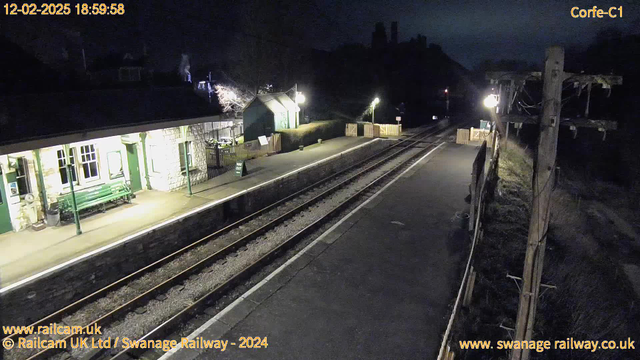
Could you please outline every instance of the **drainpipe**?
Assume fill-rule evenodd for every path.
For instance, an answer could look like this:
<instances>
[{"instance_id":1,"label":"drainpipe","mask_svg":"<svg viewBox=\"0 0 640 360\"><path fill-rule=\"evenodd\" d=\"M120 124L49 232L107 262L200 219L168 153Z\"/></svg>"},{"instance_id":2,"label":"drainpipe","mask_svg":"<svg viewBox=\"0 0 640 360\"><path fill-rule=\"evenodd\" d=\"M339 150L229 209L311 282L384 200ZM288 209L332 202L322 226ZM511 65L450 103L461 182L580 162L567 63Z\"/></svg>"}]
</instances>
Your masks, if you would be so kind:
<instances>
[{"instance_id":1,"label":"drainpipe","mask_svg":"<svg viewBox=\"0 0 640 360\"><path fill-rule=\"evenodd\" d=\"M189 141L187 141L187 137L189 125L182 125L184 126L180 126L180 130L181 136L184 141L184 159L187 182L188 192L189 196L192 196L192 192L190 176L190 171L188 157L188 145Z\"/></svg>"},{"instance_id":2,"label":"drainpipe","mask_svg":"<svg viewBox=\"0 0 640 360\"><path fill-rule=\"evenodd\" d=\"M145 178L146 182L146 186L147 190L152 190L148 168L147 155L146 145L146 141L147 133L145 132L141 132L140 135L141 142L142 146L144 161Z\"/></svg>"},{"instance_id":3,"label":"drainpipe","mask_svg":"<svg viewBox=\"0 0 640 360\"><path fill-rule=\"evenodd\" d=\"M69 154L69 145L65 143L64 147L65 153L66 160L65 158L66 165L67 179L69 180L71 196L72 196L72 204L74 217L74 221L76 226L76 234L81 236L82 232L80 225L79 214L77 208L77 204L74 189L74 183L71 169L73 165L70 163Z\"/></svg>"},{"instance_id":4,"label":"drainpipe","mask_svg":"<svg viewBox=\"0 0 640 360\"><path fill-rule=\"evenodd\" d=\"M188 141L184 141L184 157L185 167L187 179L188 192L189 196L192 196L192 192L190 176L190 171L188 157Z\"/></svg>"},{"instance_id":5,"label":"drainpipe","mask_svg":"<svg viewBox=\"0 0 640 360\"><path fill-rule=\"evenodd\" d=\"M42 169L40 153L40 149L36 149L35 151L35 155L38 174L38 185L40 190L40 194L44 208L44 210L45 216L48 209L49 209L45 186Z\"/></svg>"}]
</instances>

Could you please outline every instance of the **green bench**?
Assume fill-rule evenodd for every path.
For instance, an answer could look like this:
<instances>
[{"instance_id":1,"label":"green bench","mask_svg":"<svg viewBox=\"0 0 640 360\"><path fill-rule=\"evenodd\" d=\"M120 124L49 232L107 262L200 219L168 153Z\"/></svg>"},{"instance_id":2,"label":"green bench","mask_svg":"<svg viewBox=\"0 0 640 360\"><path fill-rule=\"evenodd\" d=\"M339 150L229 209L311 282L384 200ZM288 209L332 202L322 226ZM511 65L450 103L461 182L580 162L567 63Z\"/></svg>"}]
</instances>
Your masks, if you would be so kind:
<instances>
[{"instance_id":1,"label":"green bench","mask_svg":"<svg viewBox=\"0 0 640 360\"><path fill-rule=\"evenodd\" d=\"M130 188L123 179L113 182L84 189L75 191L76 202L78 211L94 207L98 205L105 204L112 201L116 201L120 199L126 199L127 202L130 202L133 194ZM73 201L71 193L58 196L58 207L61 214L73 214Z\"/></svg>"}]
</instances>

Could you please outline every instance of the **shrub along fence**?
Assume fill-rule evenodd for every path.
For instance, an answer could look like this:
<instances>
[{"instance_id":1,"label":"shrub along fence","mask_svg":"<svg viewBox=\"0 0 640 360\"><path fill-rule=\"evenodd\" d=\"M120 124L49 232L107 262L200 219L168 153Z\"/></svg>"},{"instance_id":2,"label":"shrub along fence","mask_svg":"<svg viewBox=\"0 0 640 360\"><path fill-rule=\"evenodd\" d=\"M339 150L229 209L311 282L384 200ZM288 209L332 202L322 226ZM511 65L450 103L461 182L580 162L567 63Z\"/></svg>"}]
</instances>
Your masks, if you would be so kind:
<instances>
[{"instance_id":1,"label":"shrub along fence","mask_svg":"<svg viewBox=\"0 0 640 360\"><path fill-rule=\"evenodd\" d=\"M482 221L487 195L492 193L495 187L498 176L497 171L500 151L499 142L499 136L496 130L489 135L489 139L492 146L487 146L487 141L483 141L482 145L473 164L472 175L470 187L471 198L470 205L470 214L469 231L473 232L471 248L461 283L451 314L448 324L442 339L441 346L439 351L438 360L453 360L455 357L451 342L451 331L456 320L456 316L460 310L461 306L469 306L471 301L475 279L475 273L473 265L473 261L474 251L477 244L483 238L483 232Z\"/></svg>"}]
</instances>

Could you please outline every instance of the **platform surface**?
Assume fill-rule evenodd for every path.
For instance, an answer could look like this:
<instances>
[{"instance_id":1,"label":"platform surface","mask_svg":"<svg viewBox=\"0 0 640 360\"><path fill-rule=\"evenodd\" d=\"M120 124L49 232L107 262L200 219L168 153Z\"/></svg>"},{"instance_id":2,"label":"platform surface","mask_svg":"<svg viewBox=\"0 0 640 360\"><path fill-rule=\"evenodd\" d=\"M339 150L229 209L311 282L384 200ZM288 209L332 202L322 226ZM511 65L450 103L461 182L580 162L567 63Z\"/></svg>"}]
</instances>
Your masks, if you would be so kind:
<instances>
[{"instance_id":1,"label":"platform surface","mask_svg":"<svg viewBox=\"0 0 640 360\"><path fill-rule=\"evenodd\" d=\"M242 300L210 320L190 336L197 338L230 340L226 351L181 349L164 355L161 359L183 360L228 359L432 359L436 357L449 314L449 306L455 299L469 241L466 225L469 206L467 202L472 162L479 148L473 146L447 143L435 151L373 199L303 250L302 254L278 270L273 277L251 289ZM268 337L267 349L239 349L240 337Z\"/></svg>"},{"instance_id":2,"label":"platform surface","mask_svg":"<svg viewBox=\"0 0 640 360\"><path fill-rule=\"evenodd\" d=\"M82 235L76 235L74 223L57 227L49 227L40 231L27 230L15 233L11 232L0 235L0 288L4 288L36 274L102 248L145 229L180 216L194 209L230 196L332 156L373 140L360 137L340 137L307 147L303 150L254 159L247 161L248 175L244 177L236 177L233 170L192 187L193 196L187 196L186 189L172 192L151 191L147 190L136 193L136 197L131 204L120 205L101 214L92 215L81 219Z\"/></svg>"}]
</instances>

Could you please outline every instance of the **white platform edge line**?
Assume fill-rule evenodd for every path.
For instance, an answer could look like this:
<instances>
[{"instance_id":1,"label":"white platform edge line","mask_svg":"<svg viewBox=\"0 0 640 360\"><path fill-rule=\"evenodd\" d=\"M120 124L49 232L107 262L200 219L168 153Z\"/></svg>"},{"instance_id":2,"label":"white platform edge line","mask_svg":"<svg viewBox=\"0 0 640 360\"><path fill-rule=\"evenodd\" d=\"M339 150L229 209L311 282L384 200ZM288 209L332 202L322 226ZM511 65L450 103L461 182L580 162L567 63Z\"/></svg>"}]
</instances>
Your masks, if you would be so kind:
<instances>
[{"instance_id":1,"label":"white platform edge line","mask_svg":"<svg viewBox=\"0 0 640 360\"><path fill-rule=\"evenodd\" d=\"M315 166L321 163L343 155L372 143L381 139L376 138L341 152L291 171L285 174L236 193L225 198L213 201L193 210L157 224L104 246L57 265L7 286L0 289L0 295L11 290L26 284L50 273L102 252L162 227L209 208L242 195L246 193L299 172L307 168Z\"/></svg>"},{"instance_id":2,"label":"white platform edge line","mask_svg":"<svg viewBox=\"0 0 640 360\"><path fill-rule=\"evenodd\" d=\"M217 314L187 336L188 340L193 340L236 306L246 299L250 295L269 281L275 276L304 254L317 243L327 236L359 210L370 202L414 167L423 161L426 157L446 143L444 141L431 150L393 179L386 185L340 220L299 252L275 270L265 278L243 294L237 299L222 310ZM168 359L182 348L181 342L162 356L157 360L164 360Z\"/></svg>"}]
</instances>

